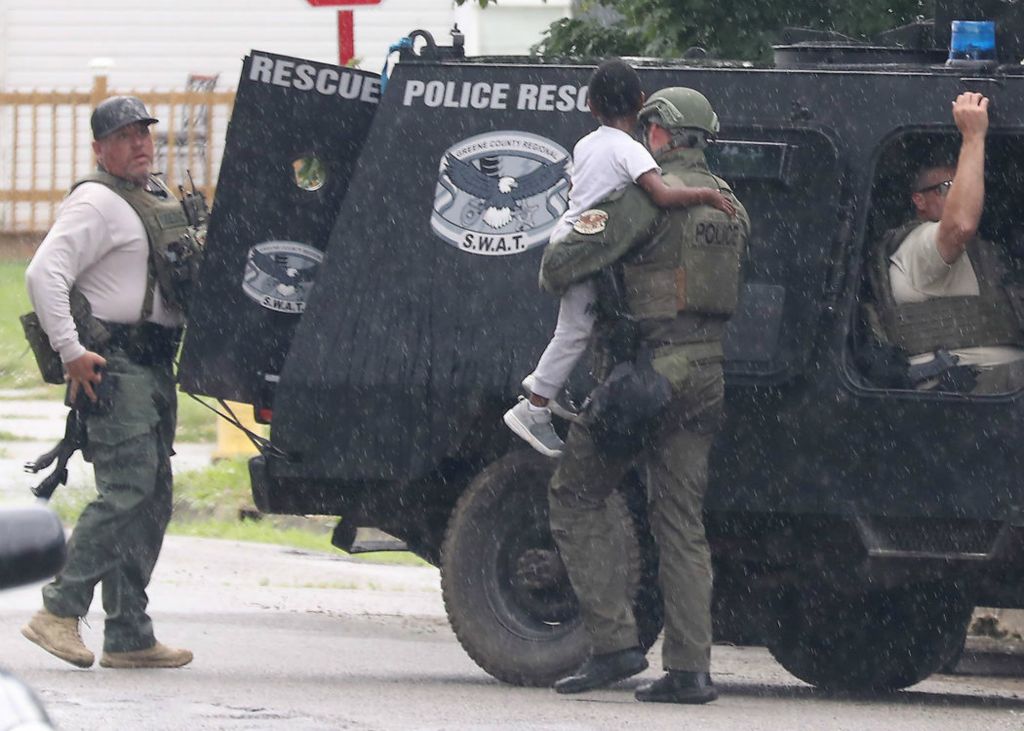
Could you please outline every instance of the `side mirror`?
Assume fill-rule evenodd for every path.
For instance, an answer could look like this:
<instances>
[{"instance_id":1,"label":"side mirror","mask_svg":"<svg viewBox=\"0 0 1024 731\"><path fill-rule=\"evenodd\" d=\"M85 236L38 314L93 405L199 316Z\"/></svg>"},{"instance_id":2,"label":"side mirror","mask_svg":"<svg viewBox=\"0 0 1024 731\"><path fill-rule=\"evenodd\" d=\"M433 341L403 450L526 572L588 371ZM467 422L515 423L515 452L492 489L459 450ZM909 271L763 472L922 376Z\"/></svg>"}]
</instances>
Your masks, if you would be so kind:
<instances>
[{"instance_id":1,"label":"side mirror","mask_svg":"<svg viewBox=\"0 0 1024 731\"><path fill-rule=\"evenodd\" d=\"M62 568L67 554L63 527L56 513L46 507L38 506L0 509L0 589L14 587L43 580L53 576Z\"/></svg>"}]
</instances>

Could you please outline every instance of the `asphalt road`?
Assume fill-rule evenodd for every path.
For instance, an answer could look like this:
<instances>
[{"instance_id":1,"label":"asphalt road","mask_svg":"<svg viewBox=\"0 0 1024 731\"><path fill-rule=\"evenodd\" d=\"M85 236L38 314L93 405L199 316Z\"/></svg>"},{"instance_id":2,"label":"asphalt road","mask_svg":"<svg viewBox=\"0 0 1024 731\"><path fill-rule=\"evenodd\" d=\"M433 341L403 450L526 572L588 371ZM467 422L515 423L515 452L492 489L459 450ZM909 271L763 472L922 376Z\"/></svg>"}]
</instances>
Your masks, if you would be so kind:
<instances>
[{"instance_id":1,"label":"asphalt road","mask_svg":"<svg viewBox=\"0 0 1024 731\"><path fill-rule=\"evenodd\" d=\"M432 568L368 565L333 554L310 554L277 547L171 536L168 540L149 593L158 637L165 643L190 647L197 655L193 665L182 669L145 671L78 670L55 659L22 638L17 630L38 606L38 586L11 591L0 596L0 663L36 688L60 729L273 730L314 729L580 731L598 729L895 729L908 730L1024 729L1024 664L1018 658L990 655L966 659L957 675L937 676L905 692L876 696L851 696L822 693L786 674L763 649L715 646L712 662L722 698L715 704L692 708L636 703L631 695L637 679L615 688L574 697L560 697L549 690L517 688L500 684L478 669L459 647L444 618L437 572ZM83 637L94 650L101 648L102 613L97 599ZM651 654L652 666L640 679L657 677L657 648Z\"/></svg>"},{"instance_id":2,"label":"asphalt road","mask_svg":"<svg viewBox=\"0 0 1024 731\"><path fill-rule=\"evenodd\" d=\"M274 730L313 729L580 731L595 729L892 729L1024 729L1024 659L997 642L980 654L968 654L954 676L937 676L909 690L895 694L857 697L821 693L785 673L764 649L715 646L712 664L722 697L717 703L697 708L637 704L631 694L638 682L658 676L657 645L651 653L652 669L615 689L563 698L548 690L516 688L500 684L481 671L462 651L446 623L435 569L364 564L337 554L306 554L283 548L169 536L149 594L158 637L167 644L190 647L197 655L194 664L181 670L147 671L78 670L50 656L21 637L18 629L39 606L38 586L0 593L0 664L35 687L60 729ZM40 478L22 473L21 463L49 448L62 431L65 408L58 402L0 400L3 429L18 439L0 443L0 505L28 502L27 488ZM174 464L177 471L209 464L209 445L181 445ZM98 654L102 643L102 610L98 598L82 635ZM89 468L77 456L70 466L72 483L83 488L92 482Z\"/></svg>"}]
</instances>

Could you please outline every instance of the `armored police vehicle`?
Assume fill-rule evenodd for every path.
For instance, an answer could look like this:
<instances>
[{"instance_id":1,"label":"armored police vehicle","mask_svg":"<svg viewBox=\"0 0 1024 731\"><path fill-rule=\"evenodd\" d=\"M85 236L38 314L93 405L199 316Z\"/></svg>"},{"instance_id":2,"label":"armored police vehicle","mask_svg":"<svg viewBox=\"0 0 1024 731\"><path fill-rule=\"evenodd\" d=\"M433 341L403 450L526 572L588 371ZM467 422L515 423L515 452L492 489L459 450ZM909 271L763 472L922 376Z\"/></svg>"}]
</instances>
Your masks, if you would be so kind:
<instances>
[{"instance_id":1,"label":"armored police vehicle","mask_svg":"<svg viewBox=\"0 0 1024 731\"><path fill-rule=\"evenodd\" d=\"M587 650L573 594L548 532L546 490L555 463L521 444L500 421L553 331L557 302L536 289L539 258L554 223L566 207L570 150L596 124L586 108L586 83L594 64L543 63L527 58L463 58L458 38L448 47L417 31L387 80L368 73L253 50L245 63L227 142L199 288L182 356L181 381L190 392L252 404L270 426L269 439L249 465L255 502L264 512L340 515L333 544L358 550L362 528L378 528L441 569L444 600L453 629L469 655L486 671L509 683L545 686L579 664ZM973 606L1024 607L1024 551L1022 545L1024 398L1019 391L980 396L955 388L920 389L877 376L870 357L884 340L864 312L881 304L871 285L884 232L910 219L909 188L919 162L933 155L955 156L959 143L950 102L967 89L992 99L982 234L1018 266L1024 190L1024 51L1014 19L997 16L997 57L947 64L950 23L970 10L939 3L937 19L890 31L871 44L794 30L770 67L700 58L675 62L636 62L647 94L666 86L695 87L709 98L723 123L710 166L731 183L753 220L741 302L726 339L727 421L713 449L705 522L714 557L716 638L765 644L788 671L815 685L838 688L902 688L923 679L958 653ZM646 526L641 474L631 475L609 509L619 512L645 644L653 643L660 628L655 549ZM471 165L494 186L465 186L447 172L452 159ZM487 196L504 180L512 201ZM581 366L574 388L584 394L590 385Z\"/></svg>"}]
</instances>

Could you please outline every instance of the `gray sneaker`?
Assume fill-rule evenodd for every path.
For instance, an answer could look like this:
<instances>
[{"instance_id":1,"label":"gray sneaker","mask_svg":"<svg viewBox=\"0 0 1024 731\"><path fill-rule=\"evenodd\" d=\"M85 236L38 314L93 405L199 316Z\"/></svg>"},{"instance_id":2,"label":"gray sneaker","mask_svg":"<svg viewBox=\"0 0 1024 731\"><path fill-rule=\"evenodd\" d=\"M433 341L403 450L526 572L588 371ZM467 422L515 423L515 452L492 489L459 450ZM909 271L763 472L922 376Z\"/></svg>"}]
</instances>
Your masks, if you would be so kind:
<instances>
[{"instance_id":1,"label":"gray sneaker","mask_svg":"<svg viewBox=\"0 0 1024 731\"><path fill-rule=\"evenodd\" d=\"M559 402L556 397L549 400L548 406L553 414L558 417L571 422L575 422L579 416L578 412L567 406ZM528 395L532 394L535 381L535 376L531 373L521 383L522 387Z\"/></svg>"},{"instance_id":2,"label":"gray sneaker","mask_svg":"<svg viewBox=\"0 0 1024 731\"><path fill-rule=\"evenodd\" d=\"M561 456L564 444L552 426L550 409L536 410L531 410L529 400L522 399L504 414L503 421L513 432L542 454L549 457L556 457Z\"/></svg>"}]
</instances>

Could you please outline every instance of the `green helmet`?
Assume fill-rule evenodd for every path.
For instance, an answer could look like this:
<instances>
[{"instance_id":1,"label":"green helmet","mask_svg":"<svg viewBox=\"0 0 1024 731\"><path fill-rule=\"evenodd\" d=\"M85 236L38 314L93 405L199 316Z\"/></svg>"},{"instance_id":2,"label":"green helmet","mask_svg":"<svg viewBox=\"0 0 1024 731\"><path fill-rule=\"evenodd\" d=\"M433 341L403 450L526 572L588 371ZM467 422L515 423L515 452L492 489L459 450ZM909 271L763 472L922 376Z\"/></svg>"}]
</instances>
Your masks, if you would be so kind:
<instances>
[{"instance_id":1,"label":"green helmet","mask_svg":"<svg viewBox=\"0 0 1024 731\"><path fill-rule=\"evenodd\" d=\"M712 137L717 135L720 127L718 117L705 96L696 90L684 87L669 87L653 93L645 102L639 114L640 121L645 123L652 118L660 125L671 131L686 129L700 129Z\"/></svg>"}]
</instances>

